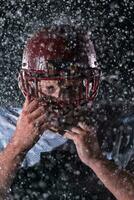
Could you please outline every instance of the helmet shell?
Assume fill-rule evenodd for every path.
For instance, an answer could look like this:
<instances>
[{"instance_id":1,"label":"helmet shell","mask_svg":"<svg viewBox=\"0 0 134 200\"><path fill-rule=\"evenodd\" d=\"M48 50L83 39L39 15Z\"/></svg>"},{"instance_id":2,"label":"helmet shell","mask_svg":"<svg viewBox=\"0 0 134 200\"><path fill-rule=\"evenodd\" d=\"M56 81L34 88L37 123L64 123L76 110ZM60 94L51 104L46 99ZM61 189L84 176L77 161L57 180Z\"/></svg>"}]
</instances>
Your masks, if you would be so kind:
<instances>
[{"instance_id":1,"label":"helmet shell","mask_svg":"<svg viewBox=\"0 0 134 200\"><path fill-rule=\"evenodd\" d=\"M44 70L48 68L48 63L49 61L70 62L75 62L79 63L84 64L88 67L93 67L91 68L97 67L96 58L96 56L93 44L90 39L90 33L74 27L66 25L67 26L55 26L43 29L34 35L28 40L24 50L23 58L22 63L22 69L37 70Z\"/></svg>"},{"instance_id":2,"label":"helmet shell","mask_svg":"<svg viewBox=\"0 0 134 200\"><path fill-rule=\"evenodd\" d=\"M19 75L19 86L25 96L30 93L30 96L34 90L34 95L38 96L38 83L42 78L47 80L58 79L73 79L78 78L82 80L82 85L80 89L79 96L76 96L76 103L83 101L83 97L86 102L90 101L94 99L97 93L99 84L100 70L97 64L96 59L96 55L93 43L90 39L90 32L82 29L77 28L67 25L63 26L54 25L56 26L49 27L42 30L33 35L27 42L24 50L22 62L22 69ZM28 83L29 79L33 81L33 87L29 86Z\"/></svg>"}]
</instances>

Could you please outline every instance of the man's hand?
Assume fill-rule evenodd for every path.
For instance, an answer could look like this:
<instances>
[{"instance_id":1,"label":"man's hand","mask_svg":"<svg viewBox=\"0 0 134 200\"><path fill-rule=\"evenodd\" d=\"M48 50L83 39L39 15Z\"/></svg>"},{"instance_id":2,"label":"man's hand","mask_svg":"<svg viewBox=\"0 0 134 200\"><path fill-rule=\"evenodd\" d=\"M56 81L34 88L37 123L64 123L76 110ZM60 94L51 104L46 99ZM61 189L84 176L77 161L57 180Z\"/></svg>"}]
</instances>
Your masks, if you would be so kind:
<instances>
[{"instance_id":1,"label":"man's hand","mask_svg":"<svg viewBox=\"0 0 134 200\"><path fill-rule=\"evenodd\" d=\"M66 138L73 140L76 146L77 151L80 158L82 162L83 162L87 165L90 165L90 161L91 163L93 162L97 159L99 159L102 155L101 150L100 150L96 135L96 131L94 127L90 127L88 126L84 123L79 122L77 127L72 128L71 131L66 131L64 135L64 137L68 137Z\"/></svg>"},{"instance_id":2,"label":"man's hand","mask_svg":"<svg viewBox=\"0 0 134 200\"><path fill-rule=\"evenodd\" d=\"M6 147L1 153L0 151L0 170L1 168L0 172L0 199L7 199L6 196L14 178L18 168L21 164L27 151L35 144L41 135L47 127L46 119L45 114L45 110L44 106L40 106L38 101L36 100L31 100L27 98L26 99L23 108L22 112L17 122L17 126L14 134L10 141Z\"/></svg>"},{"instance_id":3,"label":"man's hand","mask_svg":"<svg viewBox=\"0 0 134 200\"><path fill-rule=\"evenodd\" d=\"M77 151L79 156L82 161L94 171L97 176L109 190L118 200L133 200L134 198L134 179L133 175L128 173L126 170L122 170L117 167L113 162L108 160L104 158L99 147L97 140L95 128L87 126L87 125L83 123L79 123L77 127L71 129L71 131L67 131L63 136L73 140L76 146Z\"/></svg>"},{"instance_id":4,"label":"man's hand","mask_svg":"<svg viewBox=\"0 0 134 200\"><path fill-rule=\"evenodd\" d=\"M21 151L26 151L30 149L38 140L43 133L46 128L47 130L47 126L45 112L45 108L39 104L39 101L35 99L30 101L27 97L26 99L22 110L22 112L17 122L17 125L15 133L12 139L12 143L13 141L19 147Z\"/></svg>"}]
</instances>

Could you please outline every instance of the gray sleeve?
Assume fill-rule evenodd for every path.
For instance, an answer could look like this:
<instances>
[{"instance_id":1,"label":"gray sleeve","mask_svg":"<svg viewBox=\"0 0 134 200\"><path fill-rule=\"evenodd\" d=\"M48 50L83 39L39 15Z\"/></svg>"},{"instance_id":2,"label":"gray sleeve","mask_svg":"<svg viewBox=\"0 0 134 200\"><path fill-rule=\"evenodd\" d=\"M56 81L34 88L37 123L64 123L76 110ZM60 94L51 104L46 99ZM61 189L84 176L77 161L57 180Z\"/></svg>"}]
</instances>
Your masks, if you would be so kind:
<instances>
[{"instance_id":1,"label":"gray sleeve","mask_svg":"<svg viewBox=\"0 0 134 200\"><path fill-rule=\"evenodd\" d=\"M47 152L51 151L56 148L64 144L67 140L57 133L54 133L48 130L49 131L45 131L41 138L38 141L28 152L24 159L23 164L22 162L22 167L26 168L30 166L32 166L40 161L40 154L43 152ZM1 151L6 147L10 140L13 135L16 128L16 123L18 118L21 111L21 109L19 108L1 108L0 106L0 151Z\"/></svg>"},{"instance_id":2,"label":"gray sleeve","mask_svg":"<svg viewBox=\"0 0 134 200\"><path fill-rule=\"evenodd\" d=\"M15 126L8 121L4 116L0 115L0 151L1 151L6 147L10 140L13 135L13 134L15 130Z\"/></svg>"},{"instance_id":3,"label":"gray sleeve","mask_svg":"<svg viewBox=\"0 0 134 200\"><path fill-rule=\"evenodd\" d=\"M134 115L132 114L127 116L126 116L120 119L120 122L118 128L117 126L116 137L113 147L112 156L115 162L118 166L122 168L126 168L130 160L134 154Z\"/></svg>"},{"instance_id":4,"label":"gray sleeve","mask_svg":"<svg viewBox=\"0 0 134 200\"><path fill-rule=\"evenodd\" d=\"M39 140L28 152L22 164L22 167L26 168L34 165L38 163L39 163L40 159L40 154L43 152L50 152L60 146L66 143L67 141L68 140L62 137L64 136L61 136L61 135L57 133L52 133L54 132L48 130L46 131L45 131L41 138Z\"/></svg>"}]
</instances>

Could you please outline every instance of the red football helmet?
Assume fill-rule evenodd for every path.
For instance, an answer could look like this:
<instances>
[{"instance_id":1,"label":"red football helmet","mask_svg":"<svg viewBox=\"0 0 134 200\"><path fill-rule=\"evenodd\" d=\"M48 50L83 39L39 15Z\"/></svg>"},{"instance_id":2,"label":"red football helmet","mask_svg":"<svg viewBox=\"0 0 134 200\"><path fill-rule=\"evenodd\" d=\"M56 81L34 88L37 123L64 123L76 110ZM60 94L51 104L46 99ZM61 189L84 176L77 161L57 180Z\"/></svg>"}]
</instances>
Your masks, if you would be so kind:
<instances>
[{"instance_id":1,"label":"red football helmet","mask_svg":"<svg viewBox=\"0 0 134 200\"><path fill-rule=\"evenodd\" d=\"M100 70L97 64L96 59L96 55L93 44L90 39L90 33L74 27L68 25L62 26L57 25L41 30L28 40L24 50L23 58L22 63L22 68L19 74L19 86L25 97L27 94L37 96L41 94L40 85L40 80L58 80L62 86L62 81L67 80L80 80L81 84L78 86L77 91L73 90L73 95L75 98L74 105L79 105L83 103L87 103L93 100L97 94L99 83L100 74ZM65 101L59 103L67 103L66 99Z\"/></svg>"}]
</instances>

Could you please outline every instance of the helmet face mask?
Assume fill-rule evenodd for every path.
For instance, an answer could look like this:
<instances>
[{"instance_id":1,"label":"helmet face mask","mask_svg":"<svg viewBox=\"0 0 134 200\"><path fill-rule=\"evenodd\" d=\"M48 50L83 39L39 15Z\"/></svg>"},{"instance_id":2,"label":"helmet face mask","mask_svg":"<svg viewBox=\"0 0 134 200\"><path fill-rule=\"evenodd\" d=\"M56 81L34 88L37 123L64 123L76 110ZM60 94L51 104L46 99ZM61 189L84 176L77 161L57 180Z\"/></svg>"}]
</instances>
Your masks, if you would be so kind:
<instances>
[{"instance_id":1,"label":"helmet face mask","mask_svg":"<svg viewBox=\"0 0 134 200\"><path fill-rule=\"evenodd\" d=\"M97 94L99 84L100 70L96 62L96 56L95 52L94 47L90 39L88 34L81 33L73 27L70 32L67 31L68 27L55 27L51 28L45 29L36 34L30 39L28 41L24 51L22 64L22 68L19 74L18 81L19 79L19 86L24 96L30 95L30 96L41 99L42 103L45 102L50 107L54 109L58 109L60 114L64 120L64 122L68 120L63 117L67 111L62 112L64 107L70 110L66 116L70 116L69 112L73 110L78 110L83 105L87 105L88 103L93 101ZM58 98L53 91L51 86L56 87L57 84L57 90L59 93ZM52 89L50 93L46 92L46 86ZM76 118L77 118L74 114L70 114ZM56 122L59 125L55 125L57 128L60 124ZM72 35L69 34L72 30ZM53 82L53 85L49 84ZM58 131L58 128L54 129ZM61 119L59 116L59 121ZM50 121L55 121L51 119Z\"/></svg>"},{"instance_id":2,"label":"helmet face mask","mask_svg":"<svg viewBox=\"0 0 134 200\"><path fill-rule=\"evenodd\" d=\"M42 87L43 87L41 83L44 82L53 81L58 82L62 95L64 98L61 100L56 99L59 103L60 104L64 104L71 103L67 100L67 96L70 100L73 95L73 102L74 106L77 106L83 103L87 103L88 101L92 101L96 95L99 81L99 73L98 69L94 70L90 69L90 71L85 73L89 73L87 77L82 74L84 76L77 76L79 77L73 76L57 76L53 77L49 76L50 77L45 77L45 72L30 72L26 70L21 71L19 77L19 79L20 87L23 92L24 96L28 95L38 98L42 98L46 96L44 95L53 96L50 92L50 94L42 92Z\"/></svg>"}]
</instances>

